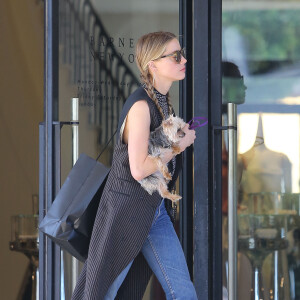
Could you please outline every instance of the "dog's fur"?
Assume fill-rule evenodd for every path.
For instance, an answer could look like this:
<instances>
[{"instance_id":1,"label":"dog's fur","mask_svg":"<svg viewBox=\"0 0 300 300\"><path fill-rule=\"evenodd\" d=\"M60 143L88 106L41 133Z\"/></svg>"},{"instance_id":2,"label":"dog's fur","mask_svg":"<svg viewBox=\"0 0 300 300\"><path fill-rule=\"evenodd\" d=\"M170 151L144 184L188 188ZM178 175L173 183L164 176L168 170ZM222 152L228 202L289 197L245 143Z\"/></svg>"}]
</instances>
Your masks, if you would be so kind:
<instances>
[{"instance_id":1,"label":"dog's fur","mask_svg":"<svg viewBox=\"0 0 300 300\"><path fill-rule=\"evenodd\" d=\"M164 198L170 199L175 202L182 198L180 195L173 194L169 191L167 187L167 183L172 179L171 174L169 173L167 165L162 163L161 157L164 153L171 151L175 155L180 153L179 140L185 136L185 134L182 129L186 124L181 118L171 115L168 119L164 120L161 125L152 132L150 134L148 149L149 155L153 157L158 167L158 171L151 175L139 181L142 187L151 195L154 191L158 191L160 195Z\"/></svg>"}]
</instances>

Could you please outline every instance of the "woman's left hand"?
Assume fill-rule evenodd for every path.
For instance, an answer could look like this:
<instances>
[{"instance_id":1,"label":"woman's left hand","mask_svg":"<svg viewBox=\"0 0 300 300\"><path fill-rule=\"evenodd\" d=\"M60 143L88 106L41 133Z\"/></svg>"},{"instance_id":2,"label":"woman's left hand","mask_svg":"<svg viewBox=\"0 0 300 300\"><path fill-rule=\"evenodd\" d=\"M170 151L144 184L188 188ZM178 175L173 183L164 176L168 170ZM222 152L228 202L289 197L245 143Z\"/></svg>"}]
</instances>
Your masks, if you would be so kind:
<instances>
[{"instance_id":1,"label":"woman's left hand","mask_svg":"<svg viewBox=\"0 0 300 300\"><path fill-rule=\"evenodd\" d=\"M186 124L183 130L185 132L185 136L180 140L179 144L181 152L182 152L188 147L194 143L194 141L196 138L195 130L191 129L189 129L190 124Z\"/></svg>"}]
</instances>

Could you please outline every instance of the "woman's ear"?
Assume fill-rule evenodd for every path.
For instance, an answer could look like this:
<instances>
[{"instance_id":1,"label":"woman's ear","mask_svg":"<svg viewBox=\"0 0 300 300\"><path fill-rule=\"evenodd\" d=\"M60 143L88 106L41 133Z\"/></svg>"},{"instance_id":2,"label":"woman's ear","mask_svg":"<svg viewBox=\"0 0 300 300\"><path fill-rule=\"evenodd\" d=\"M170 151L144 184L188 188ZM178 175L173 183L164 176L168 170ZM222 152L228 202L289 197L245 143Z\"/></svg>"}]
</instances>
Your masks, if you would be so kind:
<instances>
[{"instance_id":1,"label":"woman's ear","mask_svg":"<svg viewBox=\"0 0 300 300\"><path fill-rule=\"evenodd\" d=\"M155 72L157 68L156 67L155 63L152 61L150 61L148 65L149 69L153 72Z\"/></svg>"}]
</instances>

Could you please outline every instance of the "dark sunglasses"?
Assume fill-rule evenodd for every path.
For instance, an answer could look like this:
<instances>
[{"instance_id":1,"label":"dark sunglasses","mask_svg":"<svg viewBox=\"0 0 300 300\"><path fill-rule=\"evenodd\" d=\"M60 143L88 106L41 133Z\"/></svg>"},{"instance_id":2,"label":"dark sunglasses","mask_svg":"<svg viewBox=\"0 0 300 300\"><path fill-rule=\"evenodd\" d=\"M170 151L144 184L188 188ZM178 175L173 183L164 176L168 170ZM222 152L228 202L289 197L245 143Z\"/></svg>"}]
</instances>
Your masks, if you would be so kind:
<instances>
[{"instance_id":1,"label":"dark sunglasses","mask_svg":"<svg viewBox=\"0 0 300 300\"><path fill-rule=\"evenodd\" d=\"M159 57L160 58L154 59L156 60L167 57L174 57L176 62L176 63L180 63L182 59L183 56L185 59L185 48L181 48L183 49L175 51L173 53Z\"/></svg>"}]
</instances>

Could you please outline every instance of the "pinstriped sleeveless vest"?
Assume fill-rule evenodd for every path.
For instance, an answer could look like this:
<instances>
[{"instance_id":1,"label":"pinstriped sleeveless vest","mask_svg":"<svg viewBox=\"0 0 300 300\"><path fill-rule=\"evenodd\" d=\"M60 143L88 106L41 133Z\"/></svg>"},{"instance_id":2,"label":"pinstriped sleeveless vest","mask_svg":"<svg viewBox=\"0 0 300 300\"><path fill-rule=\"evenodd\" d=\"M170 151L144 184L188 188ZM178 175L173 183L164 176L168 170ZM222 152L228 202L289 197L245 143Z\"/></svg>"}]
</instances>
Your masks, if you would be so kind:
<instances>
[{"instance_id":1,"label":"pinstriped sleeveless vest","mask_svg":"<svg viewBox=\"0 0 300 300\"><path fill-rule=\"evenodd\" d=\"M151 119L150 132L161 124L162 118L152 99L147 94L141 86L128 98L124 105L119 122L117 141L114 151L112 165L100 202L95 221L88 256L72 297L73 300L100 300L104 298L110 285L126 266L134 259L133 264L117 295L117 299L141 300L145 289L151 275L151 271L140 251L145 240L150 230L155 211L161 200L160 196L157 192L152 195L148 194L132 176L130 170L127 145L120 140L120 129L132 105L139 100L146 100L149 106ZM176 169L172 180L169 185L170 189L174 185L181 165L181 157L179 154L176 158Z\"/></svg>"}]
</instances>

